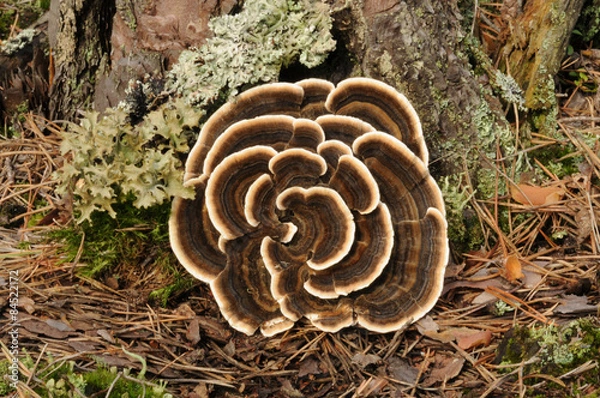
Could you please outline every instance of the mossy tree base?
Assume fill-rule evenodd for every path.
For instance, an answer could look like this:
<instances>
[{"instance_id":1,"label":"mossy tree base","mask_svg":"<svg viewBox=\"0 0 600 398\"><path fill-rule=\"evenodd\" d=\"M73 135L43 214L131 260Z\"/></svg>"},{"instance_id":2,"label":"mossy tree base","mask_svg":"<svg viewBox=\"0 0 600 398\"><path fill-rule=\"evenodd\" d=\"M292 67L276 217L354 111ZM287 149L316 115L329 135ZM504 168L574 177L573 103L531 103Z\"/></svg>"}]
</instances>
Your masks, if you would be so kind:
<instances>
[{"instance_id":1,"label":"mossy tree base","mask_svg":"<svg viewBox=\"0 0 600 398\"><path fill-rule=\"evenodd\" d=\"M509 38L504 47L499 50L499 66L506 69L506 73L514 77L524 91L525 106L531 110L550 109L555 105L553 79L558 71L565 54L571 34L579 16L584 0L528 0L521 13L508 23L504 30L511 32Z\"/></svg>"}]
</instances>

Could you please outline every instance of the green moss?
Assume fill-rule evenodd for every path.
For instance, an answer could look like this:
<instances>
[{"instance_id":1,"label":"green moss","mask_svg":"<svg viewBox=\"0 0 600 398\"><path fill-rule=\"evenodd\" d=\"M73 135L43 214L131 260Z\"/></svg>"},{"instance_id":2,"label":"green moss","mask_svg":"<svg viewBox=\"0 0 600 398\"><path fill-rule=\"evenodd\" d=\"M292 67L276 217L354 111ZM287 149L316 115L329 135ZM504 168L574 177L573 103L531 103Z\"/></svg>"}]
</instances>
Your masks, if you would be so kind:
<instances>
[{"instance_id":1,"label":"green moss","mask_svg":"<svg viewBox=\"0 0 600 398\"><path fill-rule=\"evenodd\" d=\"M6 377L11 374L10 368L11 362L7 360L0 360L0 373L3 377L0 380L0 396L8 396L10 393L16 391L12 384L11 380Z\"/></svg>"},{"instance_id":2,"label":"green moss","mask_svg":"<svg viewBox=\"0 0 600 398\"><path fill-rule=\"evenodd\" d=\"M179 292L185 291L193 287L197 282L196 278L192 278L187 272L183 275L177 271L174 270L175 278L174 282L162 288L157 289L153 291L149 294L149 300L163 307L167 306L169 301L173 296Z\"/></svg>"},{"instance_id":3,"label":"green moss","mask_svg":"<svg viewBox=\"0 0 600 398\"><path fill-rule=\"evenodd\" d=\"M597 42L600 37L600 7L597 6L597 1L591 0L587 0L584 4L582 11L581 11L579 19L575 27L577 33L580 37L582 41L587 42L592 41Z\"/></svg>"},{"instance_id":4,"label":"green moss","mask_svg":"<svg viewBox=\"0 0 600 398\"><path fill-rule=\"evenodd\" d=\"M446 176L439 185L445 202L446 210L446 218L448 222L448 238L453 244L462 248L462 251L478 249L482 244L484 240L480 224L469 206L469 202L474 194L469 194L464 184L462 184L462 178L455 176Z\"/></svg>"},{"instance_id":5,"label":"green moss","mask_svg":"<svg viewBox=\"0 0 600 398\"><path fill-rule=\"evenodd\" d=\"M168 251L168 229L167 225L170 212L170 204L165 204L145 209L134 208L131 202L115 205L121 216L116 219L109 216L105 213L95 213L91 216L90 220L74 226L55 230L50 233L50 239L64 241L63 249L66 256L65 261L72 261L80 255L79 261L88 265L80 270L85 276L97 277L109 271L119 264L130 264L134 266L144 261L149 253L156 255L160 248ZM80 254L80 246L82 240L84 247Z\"/></svg>"},{"instance_id":6,"label":"green moss","mask_svg":"<svg viewBox=\"0 0 600 398\"><path fill-rule=\"evenodd\" d=\"M24 29L32 25L43 13L49 9L49 0L28 1L16 0L3 0L0 4L0 41L7 40L10 33L14 31L13 26L16 22L19 29Z\"/></svg>"},{"instance_id":7,"label":"green moss","mask_svg":"<svg viewBox=\"0 0 600 398\"><path fill-rule=\"evenodd\" d=\"M562 326L548 325L540 327L515 327L505 337L499 348L498 358L505 364L513 364L527 362L524 374L542 373L558 376L576 368L589 360L597 359L600 348L600 330L596 320L589 318L581 318ZM594 376L598 377L598 369L592 369Z\"/></svg>"},{"instance_id":8,"label":"green moss","mask_svg":"<svg viewBox=\"0 0 600 398\"><path fill-rule=\"evenodd\" d=\"M55 358L49 353L38 365L27 352L21 364L29 369L38 368L35 379L30 385L37 394L44 398L66 398L86 396L106 396L106 392L112 387L110 397L128 397L169 398L173 396L166 392L166 383L162 382L156 384L147 382L142 371L137 377L131 377L129 368L120 371L115 367L109 368L99 363L94 371L83 371L78 369L74 361L66 361ZM43 369L41 373L39 369Z\"/></svg>"},{"instance_id":9,"label":"green moss","mask_svg":"<svg viewBox=\"0 0 600 398\"><path fill-rule=\"evenodd\" d=\"M166 393L164 384L146 386L143 382L121 377L115 383L118 373L116 368L110 368L100 365L97 369L92 372L83 375L86 384L85 393L88 395L106 392L108 388L112 386L111 396L120 397L136 397L159 398L164 398L171 397L171 394Z\"/></svg>"}]
</instances>

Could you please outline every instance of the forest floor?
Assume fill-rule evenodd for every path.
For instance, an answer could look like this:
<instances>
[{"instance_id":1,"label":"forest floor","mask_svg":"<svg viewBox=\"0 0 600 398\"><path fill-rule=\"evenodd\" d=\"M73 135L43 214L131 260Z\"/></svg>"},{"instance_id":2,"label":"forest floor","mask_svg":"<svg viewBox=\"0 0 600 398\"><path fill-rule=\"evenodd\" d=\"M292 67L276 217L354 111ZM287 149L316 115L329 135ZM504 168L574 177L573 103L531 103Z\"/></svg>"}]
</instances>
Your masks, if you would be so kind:
<instances>
[{"instance_id":1,"label":"forest floor","mask_svg":"<svg viewBox=\"0 0 600 398\"><path fill-rule=\"evenodd\" d=\"M19 349L19 396L86 396L72 392L82 385L82 375L95 371L100 379L95 397L122 396L123 391L144 396L160 396L164 390L181 397L449 397L555 396L592 397L600 393L600 324L598 318L600 259L600 170L599 147L589 147L581 137L581 133L600 135L597 95L571 94L562 98L558 138L537 136L532 139L539 146L571 148L563 157L580 159L574 172L559 179L549 169L545 186L521 186L491 201L470 200L489 239L478 252L458 253L447 269L443 295L430 315L405 330L383 335L352 328L330 335L303 323L277 337L247 336L232 330L222 318L207 286L197 283L181 292L164 307L148 301L148 293L161 285L161 269L151 258L134 268L113 269L110 275L121 275L119 282L110 277L93 279L77 271L87 265L77 258L67 262L60 242L47 239L47 232L61 227L47 226L41 217L34 228L0 228L0 306L3 314L0 323L1 336L18 329L18 339L2 339L3 355L8 362L16 341ZM0 204L17 200L32 211L20 214L19 227L38 214L50 214L60 200L53 191L52 173L60 156L56 126L30 114L23 124L27 133L21 138L0 139L0 155L5 166L0 183ZM510 221L507 231L498 226L499 213ZM498 179L507 177L498 169ZM35 205L44 199L45 207Z\"/></svg>"},{"instance_id":2,"label":"forest floor","mask_svg":"<svg viewBox=\"0 0 600 398\"><path fill-rule=\"evenodd\" d=\"M600 397L600 138L591 143L582 137L600 136L600 97L597 87L600 77L600 55L589 49L566 60L561 74L566 80L557 93L560 105L556 135L531 134L529 147L556 154L555 163L568 162L574 169L559 176L534 158L529 159L545 172L545 182L532 185L515 182L499 164L496 168L497 184L511 187L508 193L483 201L471 196L469 206L476 214L486 239L479 250L467 253L455 252L446 272L444 291L435 308L424 319L396 333L378 334L351 327L336 333L324 333L301 321L290 331L274 337L248 336L231 329L221 315L208 287L198 281L175 292L165 306L150 299L150 293L172 282L150 248L134 266L126 260L98 278L86 276L85 233L81 237L78 254L69 258L62 240L48 238L70 219L68 203L54 192L53 172L61 165L59 126L31 114L24 116L22 134L16 138L0 137L0 260L0 396L39 397L157 397L169 393L176 397L307 397ZM19 380L16 392L11 386L12 359L17 358ZM140 234L149 233L154 227L150 222L127 229ZM159 249L168 250L168 240Z\"/></svg>"}]
</instances>

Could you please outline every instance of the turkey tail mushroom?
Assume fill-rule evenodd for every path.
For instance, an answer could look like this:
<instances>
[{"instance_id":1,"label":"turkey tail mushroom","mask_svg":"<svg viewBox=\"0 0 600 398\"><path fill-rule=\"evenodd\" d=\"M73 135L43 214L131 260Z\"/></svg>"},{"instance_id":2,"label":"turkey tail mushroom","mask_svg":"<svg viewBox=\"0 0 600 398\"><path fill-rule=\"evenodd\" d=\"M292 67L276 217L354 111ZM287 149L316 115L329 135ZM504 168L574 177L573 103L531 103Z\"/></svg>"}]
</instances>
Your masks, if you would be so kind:
<instances>
[{"instance_id":1,"label":"turkey tail mushroom","mask_svg":"<svg viewBox=\"0 0 600 398\"><path fill-rule=\"evenodd\" d=\"M382 333L398 330L419 319L432 309L440 295L449 252L443 197L427 167L428 154L418 116L406 97L382 82L365 78L351 78L334 85L324 80L309 79L294 83L273 83L250 89L216 111L206 122L186 164L185 184L196 189L196 199L175 198L170 223L171 246L182 265L194 276L210 285L221 312L233 328L250 335L259 330L267 336L286 331L303 317L323 331L334 332L353 325Z\"/></svg>"}]
</instances>

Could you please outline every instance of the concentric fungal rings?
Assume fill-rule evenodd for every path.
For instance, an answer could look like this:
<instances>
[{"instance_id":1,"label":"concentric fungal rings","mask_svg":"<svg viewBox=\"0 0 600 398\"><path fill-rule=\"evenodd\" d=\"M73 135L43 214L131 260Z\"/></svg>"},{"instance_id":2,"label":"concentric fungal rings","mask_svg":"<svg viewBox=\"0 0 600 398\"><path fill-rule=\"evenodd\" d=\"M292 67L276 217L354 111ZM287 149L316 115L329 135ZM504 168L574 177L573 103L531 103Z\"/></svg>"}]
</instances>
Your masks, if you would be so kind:
<instances>
[{"instance_id":1,"label":"concentric fungal rings","mask_svg":"<svg viewBox=\"0 0 600 398\"><path fill-rule=\"evenodd\" d=\"M264 335L272 335L290 328L303 316L320 330L333 332L352 325L383 333L398 330L425 315L435 304L440 294L449 251L442 194L427 169L428 155L418 117L406 98L388 85L369 78L351 78L334 85L324 80L310 79L294 83L273 83L250 89L216 111L204 125L186 163L185 184L196 189L196 199L175 198L169 223L172 248L180 261L193 276L209 284L222 313L232 327L247 334L253 334L259 327Z\"/></svg>"}]
</instances>

